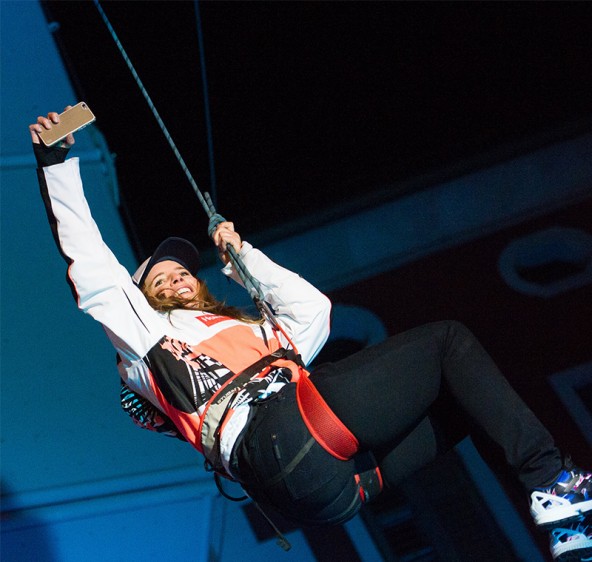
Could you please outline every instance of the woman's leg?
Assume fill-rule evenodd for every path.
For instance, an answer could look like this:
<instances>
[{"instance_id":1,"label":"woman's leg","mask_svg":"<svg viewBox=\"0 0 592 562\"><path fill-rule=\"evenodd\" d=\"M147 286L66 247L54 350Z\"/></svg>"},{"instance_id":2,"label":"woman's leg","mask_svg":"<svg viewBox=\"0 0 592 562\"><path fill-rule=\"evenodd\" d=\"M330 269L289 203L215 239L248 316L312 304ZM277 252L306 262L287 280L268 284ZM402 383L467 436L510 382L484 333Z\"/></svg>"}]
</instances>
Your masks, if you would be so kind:
<instances>
[{"instance_id":1,"label":"woman's leg","mask_svg":"<svg viewBox=\"0 0 592 562\"><path fill-rule=\"evenodd\" d=\"M592 554L592 537L586 527L585 518L592 510L592 474L566 463L562 470L562 458L549 433L512 389L479 343L465 327L455 322L444 322L423 326L397 336L336 363L322 365L311 374L312 380L335 413L359 440L362 446L382 455L380 466L385 480L393 485L431 459L441 450L440 428L450 444L465 434L477 435L498 446L526 489L531 493L531 512L538 528L551 530L551 552L556 561L588 559Z\"/></svg>"},{"instance_id":2,"label":"woman's leg","mask_svg":"<svg viewBox=\"0 0 592 562\"><path fill-rule=\"evenodd\" d=\"M434 460L439 452L436 435L430 419L426 417L393 449L384 454L378 454L379 466L383 481L387 489L392 488L402 482L414 473Z\"/></svg>"},{"instance_id":3,"label":"woman's leg","mask_svg":"<svg viewBox=\"0 0 592 562\"><path fill-rule=\"evenodd\" d=\"M508 462L516 471L520 480L527 490L550 484L562 469L561 455L548 432L515 392L471 332L458 322L440 322L422 326L396 336L335 363L321 365L312 372L311 379L335 413L360 441L361 446L381 454L394 450L416 429L425 417L435 412L438 401L446 400L454 417L441 421L445 434L448 426L464 425L466 435L478 430L502 449ZM424 442L430 441L429 432L424 432Z\"/></svg>"}]
</instances>

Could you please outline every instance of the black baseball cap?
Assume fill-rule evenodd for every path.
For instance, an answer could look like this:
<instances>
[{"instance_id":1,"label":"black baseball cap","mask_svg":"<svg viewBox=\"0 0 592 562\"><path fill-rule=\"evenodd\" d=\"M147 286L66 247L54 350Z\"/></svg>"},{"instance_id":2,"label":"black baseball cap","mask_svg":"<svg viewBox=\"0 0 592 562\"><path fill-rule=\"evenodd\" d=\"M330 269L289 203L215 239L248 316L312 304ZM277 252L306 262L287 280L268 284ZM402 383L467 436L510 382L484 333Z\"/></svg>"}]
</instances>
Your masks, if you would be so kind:
<instances>
[{"instance_id":1,"label":"black baseball cap","mask_svg":"<svg viewBox=\"0 0 592 562\"><path fill-rule=\"evenodd\" d=\"M177 262L187 269L192 275L196 276L199 269L199 252L195 246L186 239L175 237L169 237L162 242L155 250L151 257L144 261L136 271L132 277L135 284L141 287L153 266L160 262L169 260Z\"/></svg>"}]
</instances>

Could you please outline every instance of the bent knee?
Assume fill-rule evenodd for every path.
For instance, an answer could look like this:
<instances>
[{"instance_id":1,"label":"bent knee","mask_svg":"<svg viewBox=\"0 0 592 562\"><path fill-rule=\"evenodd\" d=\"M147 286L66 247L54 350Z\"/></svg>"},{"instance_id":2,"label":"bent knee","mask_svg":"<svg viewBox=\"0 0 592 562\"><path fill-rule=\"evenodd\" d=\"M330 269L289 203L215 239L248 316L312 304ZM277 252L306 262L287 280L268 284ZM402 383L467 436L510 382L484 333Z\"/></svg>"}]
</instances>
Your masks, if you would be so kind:
<instances>
[{"instance_id":1,"label":"bent knee","mask_svg":"<svg viewBox=\"0 0 592 562\"><path fill-rule=\"evenodd\" d=\"M441 335L444 340L445 341L449 342L457 340L470 341L476 340L476 338L472 331L462 322L455 320L446 320L444 321L435 322L433 325L434 330Z\"/></svg>"}]
</instances>

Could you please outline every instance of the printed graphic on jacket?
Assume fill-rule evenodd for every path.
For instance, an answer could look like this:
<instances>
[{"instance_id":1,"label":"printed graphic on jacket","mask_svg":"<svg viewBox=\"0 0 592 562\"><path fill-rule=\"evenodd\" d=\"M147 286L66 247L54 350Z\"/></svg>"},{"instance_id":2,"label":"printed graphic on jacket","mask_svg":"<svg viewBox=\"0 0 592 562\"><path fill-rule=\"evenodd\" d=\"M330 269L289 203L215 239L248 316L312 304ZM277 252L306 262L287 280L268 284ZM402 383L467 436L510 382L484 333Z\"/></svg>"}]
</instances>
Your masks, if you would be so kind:
<instances>
[{"instance_id":1,"label":"printed graphic on jacket","mask_svg":"<svg viewBox=\"0 0 592 562\"><path fill-rule=\"evenodd\" d=\"M217 361L205 355L196 353L188 344L165 335L148 353L146 361L157 384L169 404L179 411L187 413L200 412L205 404L214 394L219 387L235 374Z\"/></svg>"},{"instance_id":2,"label":"printed graphic on jacket","mask_svg":"<svg viewBox=\"0 0 592 562\"><path fill-rule=\"evenodd\" d=\"M234 375L232 371L211 357L198 353L186 343L165 335L148 354L146 361L157 384L169 404L178 410L187 413L202 412L205 405L225 382ZM272 368L265 376L252 379L233 400L233 407L249 402L256 398L263 398L268 394L277 390L291 380L292 374L288 368Z\"/></svg>"}]
</instances>

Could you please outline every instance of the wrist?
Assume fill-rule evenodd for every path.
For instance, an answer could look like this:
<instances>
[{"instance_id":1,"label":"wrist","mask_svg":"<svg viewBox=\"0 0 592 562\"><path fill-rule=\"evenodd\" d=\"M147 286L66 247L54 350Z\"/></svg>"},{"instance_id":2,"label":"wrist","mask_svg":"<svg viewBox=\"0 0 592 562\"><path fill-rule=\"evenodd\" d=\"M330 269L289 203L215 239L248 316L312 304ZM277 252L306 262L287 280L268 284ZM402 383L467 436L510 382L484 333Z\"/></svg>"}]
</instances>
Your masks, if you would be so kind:
<instances>
[{"instance_id":1,"label":"wrist","mask_svg":"<svg viewBox=\"0 0 592 562\"><path fill-rule=\"evenodd\" d=\"M70 149L69 147L65 148L56 146L48 147L40 143L37 144L33 143L33 151L39 168L63 163L66 159Z\"/></svg>"}]
</instances>

